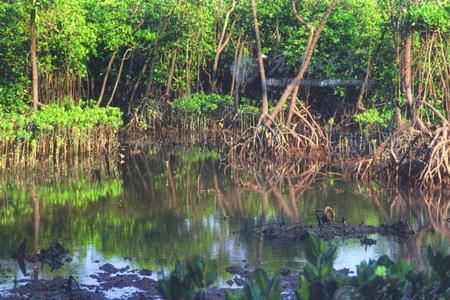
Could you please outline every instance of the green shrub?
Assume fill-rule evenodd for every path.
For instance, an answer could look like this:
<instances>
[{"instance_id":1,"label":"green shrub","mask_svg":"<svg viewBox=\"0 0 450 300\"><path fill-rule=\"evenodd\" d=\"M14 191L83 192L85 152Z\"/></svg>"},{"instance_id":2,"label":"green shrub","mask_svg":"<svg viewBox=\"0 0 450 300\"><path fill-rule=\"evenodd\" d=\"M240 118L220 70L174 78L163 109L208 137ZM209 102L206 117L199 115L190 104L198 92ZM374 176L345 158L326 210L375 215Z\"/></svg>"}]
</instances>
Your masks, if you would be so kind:
<instances>
[{"instance_id":1,"label":"green shrub","mask_svg":"<svg viewBox=\"0 0 450 300\"><path fill-rule=\"evenodd\" d=\"M306 259L306 262L302 273L300 274L299 287L296 291L297 298L301 300L316 299L332 299L335 292L339 286L338 278L333 274L333 264L336 258L337 247L331 246L327 243L321 241L311 234L305 242L303 251Z\"/></svg>"},{"instance_id":2,"label":"green shrub","mask_svg":"<svg viewBox=\"0 0 450 300\"><path fill-rule=\"evenodd\" d=\"M196 93L184 97L178 98L173 102L173 108L175 112L200 115L203 114L210 114L218 111L218 110L227 106L232 106L233 104L231 97L217 94Z\"/></svg>"},{"instance_id":3,"label":"green shrub","mask_svg":"<svg viewBox=\"0 0 450 300\"><path fill-rule=\"evenodd\" d=\"M242 113L256 114L260 114L261 113L261 109L258 107L254 105L250 99L243 97L242 96L239 108L239 112Z\"/></svg>"},{"instance_id":4,"label":"green shrub","mask_svg":"<svg viewBox=\"0 0 450 300\"><path fill-rule=\"evenodd\" d=\"M269 278L267 274L264 270L258 268L255 270L255 274L254 279L250 280L246 285L243 291L234 292L232 291L227 291L226 298L228 300L279 300L281 295L282 290L281 277L279 274L275 274L272 278Z\"/></svg>"},{"instance_id":5,"label":"green shrub","mask_svg":"<svg viewBox=\"0 0 450 300\"><path fill-rule=\"evenodd\" d=\"M169 300L188 299L206 299L206 290L218 279L218 267L216 261L207 262L201 258L195 258L185 262L177 262L174 269L169 276L163 278L158 281L158 289L165 299Z\"/></svg>"},{"instance_id":6,"label":"green shrub","mask_svg":"<svg viewBox=\"0 0 450 300\"><path fill-rule=\"evenodd\" d=\"M391 109L386 110L382 112L374 108L372 108L360 113L355 115L354 118L356 122L361 124L365 126L369 126L378 125L387 128L395 112Z\"/></svg>"},{"instance_id":7,"label":"green shrub","mask_svg":"<svg viewBox=\"0 0 450 300\"><path fill-rule=\"evenodd\" d=\"M105 126L117 130L122 126L122 113L119 108L111 107L102 108L94 106L89 103L82 103L77 105L72 102L64 105L60 105L55 103L44 107L41 109L28 115L21 113L4 111L0 110L0 138L5 141L8 140L21 140L38 139L41 135L46 133L72 129L78 132L79 135L95 128Z\"/></svg>"}]
</instances>

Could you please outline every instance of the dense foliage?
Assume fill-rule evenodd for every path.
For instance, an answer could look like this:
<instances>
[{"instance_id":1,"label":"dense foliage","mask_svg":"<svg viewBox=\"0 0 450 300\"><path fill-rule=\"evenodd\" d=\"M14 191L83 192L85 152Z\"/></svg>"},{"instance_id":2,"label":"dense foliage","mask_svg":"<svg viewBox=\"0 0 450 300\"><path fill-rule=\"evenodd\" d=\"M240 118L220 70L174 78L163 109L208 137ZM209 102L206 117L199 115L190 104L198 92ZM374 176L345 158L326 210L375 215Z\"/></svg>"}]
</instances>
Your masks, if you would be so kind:
<instances>
[{"instance_id":1,"label":"dense foliage","mask_svg":"<svg viewBox=\"0 0 450 300\"><path fill-rule=\"evenodd\" d=\"M105 150L114 150L117 142L117 133L122 124L122 113L118 108L110 107L104 109L88 103L75 104L70 99L65 105L53 103L39 110L27 113L18 111L9 111L0 109L0 147L1 151L0 166L6 166L12 163L20 163L34 165L37 159L58 159L62 156L67 158L71 155L79 155L87 153L100 153Z\"/></svg>"},{"instance_id":2,"label":"dense foliage","mask_svg":"<svg viewBox=\"0 0 450 300\"><path fill-rule=\"evenodd\" d=\"M31 4L27 0L2 1L0 5L0 23L2 27L0 37L0 101L9 108L17 103L28 103L29 69L28 53L29 35L28 21L31 9L37 9L38 60L41 90L41 102L46 103L59 100L64 96L99 99L99 103L114 103L126 108L144 97L165 95L170 97L187 96L192 92L212 91L234 94L245 94L258 98L254 56L253 29L248 1L238 1L233 7L233 1L177 1L129 0L125 1L61 0L44 1ZM449 60L448 44L450 5L448 1L419 1L419 5L412 5L411 1L401 0L392 1L342 0L333 12L313 58L307 77L321 79L364 79L367 64L371 64L370 78L378 82L364 98L366 106L392 106L392 98L401 97L403 91L398 89L400 70L398 59L403 33L412 25L416 30L415 39L418 72L422 63L428 63L426 56L427 48L432 47L443 53L429 75L436 86L428 95L437 105L448 100L445 88L437 88L439 71L444 71L442 64ZM267 55L266 66L269 78L293 76L303 56L309 31L295 18L290 1L259 1L258 11L261 28L263 52ZM358 87L334 87L329 90L315 91L312 95L320 96L327 95L327 102L336 107L341 99L351 107L355 104ZM298 14L307 22L316 27L320 13L326 9L328 1L297 0ZM235 58L243 55L237 63L242 73L234 78ZM426 92L422 86L423 79L419 76L416 83L418 93ZM214 75L220 83L211 87ZM280 92L274 88L270 93L275 97ZM217 56L218 71L212 70ZM333 114L321 108L323 114Z\"/></svg>"}]
</instances>

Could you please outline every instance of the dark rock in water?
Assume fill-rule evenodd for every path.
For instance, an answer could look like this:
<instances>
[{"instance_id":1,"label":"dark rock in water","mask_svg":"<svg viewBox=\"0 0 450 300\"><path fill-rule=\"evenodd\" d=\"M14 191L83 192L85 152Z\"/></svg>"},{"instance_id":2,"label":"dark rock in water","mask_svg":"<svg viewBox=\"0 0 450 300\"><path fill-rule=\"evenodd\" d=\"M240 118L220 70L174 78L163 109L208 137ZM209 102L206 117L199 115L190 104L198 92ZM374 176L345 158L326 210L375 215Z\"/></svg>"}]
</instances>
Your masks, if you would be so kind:
<instances>
[{"instance_id":1,"label":"dark rock in water","mask_svg":"<svg viewBox=\"0 0 450 300\"><path fill-rule=\"evenodd\" d=\"M62 261L67 256L69 252L60 244L56 241L55 244L49 248L41 250L41 251L38 255L38 260L43 264L47 264L53 269L57 269L61 268L64 264Z\"/></svg>"},{"instance_id":2,"label":"dark rock in water","mask_svg":"<svg viewBox=\"0 0 450 300\"><path fill-rule=\"evenodd\" d=\"M127 266L118 270L118 271L122 273L126 272L131 269L131 266L127 265Z\"/></svg>"},{"instance_id":3,"label":"dark rock in water","mask_svg":"<svg viewBox=\"0 0 450 300\"><path fill-rule=\"evenodd\" d=\"M135 281L139 280L138 276L133 274L134 275L123 275L119 274L119 275L112 277L111 277L106 281L101 284L101 288L103 289L107 289L108 290L114 288L121 288L133 286Z\"/></svg>"},{"instance_id":4,"label":"dark rock in water","mask_svg":"<svg viewBox=\"0 0 450 300\"><path fill-rule=\"evenodd\" d=\"M336 270L335 269L335 273L339 275L345 276L349 276L349 275L354 273L354 272L347 268L342 268L344 269Z\"/></svg>"},{"instance_id":5,"label":"dark rock in water","mask_svg":"<svg viewBox=\"0 0 450 300\"><path fill-rule=\"evenodd\" d=\"M378 242L377 241L371 238L365 237L362 239L360 239L361 246L362 245L369 246L374 245Z\"/></svg>"},{"instance_id":6,"label":"dark rock in water","mask_svg":"<svg viewBox=\"0 0 450 300\"><path fill-rule=\"evenodd\" d=\"M291 269L287 268L284 268L280 270L280 274L283 276L289 276L291 272Z\"/></svg>"},{"instance_id":7,"label":"dark rock in water","mask_svg":"<svg viewBox=\"0 0 450 300\"><path fill-rule=\"evenodd\" d=\"M238 275L242 277L247 277L250 275L250 271L249 270L242 267L243 266L236 265L234 265L226 268L226 272L227 272L234 275Z\"/></svg>"},{"instance_id":8,"label":"dark rock in water","mask_svg":"<svg viewBox=\"0 0 450 300\"><path fill-rule=\"evenodd\" d=\"M107 298L100 294L95 293L80 289L74 289L69 293L67 290L67 279L61 278L57 278L48 281L44 280L38 280L30 282L17 288L14 292L19 294L21 298L13 298L16 299L25 299L60 300L65 299L88 300L102 300Z\"/></svg>"},{"instance_id":9,"label":"dark rock in water","mask_svg":"<svg viewBox=\"0 0 450 300\"><path fill-rule=\"evenodd\" d=\"M246 282L243 279L238 277L234 277L234 279L233 280L236 285L240 287L245 285Z\"/></svg>"},{"instance_id":10,"label":"dark rock in water","mask_svg":"<svg viewBox=\"0 0 450 300\"><path fill-rule=\"evenodd\" d=\"M233 280L228 280L226 281L229 286L232 286L234 284Z\"/></svg>"},{"instance_id":11,"label":"dark rock in water","mask_svg":"<svg viewBox=\"0 0 450 300\"><path fill-rule=\"evenodd\" d=\"M119 268L118 270L116 267L109 263L105 263L107 264L102 265L99 269L107 273L112 274L119 272Z\"/></svg>"},{"instance_id":12,"label":"dark rock in water","mask_svg":"<svg viewBox=\"0 0 450 300\"><path fill-rule=\"evenodd\" d=\"M150 270L148 269L143 269L139 271L139 274L142 276L150 276L154 273Z\"/></svg>"},{"instance_id":13,"label":"dark rock in water","mask_svg":"<svg viewBox=\"0 0 450 300\"><path fill-rule=\"evenodd\" d=\"M284 225L280 224L273 224L268 226L262 231L266 238L270 239L293 240L297 240L301 241L307 238L309 234L313 234L319 238L324 240L328 240L339 237L352 238L357 238L359 239L369 234L378 233L382 235L387 235L394 236L405 239L414 233L410 225L405 221L400 221L390 225L383 224L378 227L364 224L358 225L343 224L343 223L331 221L321 226L306 224L288 224Z\"/></svg>"}]
</instances>

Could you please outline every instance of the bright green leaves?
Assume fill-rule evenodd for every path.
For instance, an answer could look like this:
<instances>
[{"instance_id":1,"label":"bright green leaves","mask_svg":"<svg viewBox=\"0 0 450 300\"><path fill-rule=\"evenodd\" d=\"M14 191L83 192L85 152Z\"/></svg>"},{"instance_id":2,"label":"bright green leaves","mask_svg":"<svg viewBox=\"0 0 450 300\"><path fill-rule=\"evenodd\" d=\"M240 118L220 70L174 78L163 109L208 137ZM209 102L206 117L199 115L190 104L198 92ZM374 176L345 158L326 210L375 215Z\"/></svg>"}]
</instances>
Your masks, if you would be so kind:
<instances>
[{"instance_id":1,"label":"bright green leaves","mask_svg":"<svg viewBox=\"0 0 450 300\"><path fill-rule=\"evenodd\" d=\"M276 274L270 279L267 274L263 269L257 268L255 271L254 278L249 281L245 286L243 291L227 291L226 299L231 300L242 300L246 299L253 300L279 300L281 295L282 287L281 277L280 274Z\"/></svg>"},{"instance_id":2,"label":"bright green leaves","mask_svg":"<svg viewBox=\"0 0 450 300\"><path fill-rule=\"evenodd\" d=\"M277 300L280 298L281 290L281 277L279 274L275 274L272 278L269 278L264 270L260 269L255 269L255 278L249 282L245 289L246 299L261 300Z\"/></svg>"},{"instance_id":3,"label":"bright green leaves","mask_svg":"<svg viewBox=\"0 0 450 300\"><path fill-rule=\"evenodd\" d=\"M95 51L96 39L96 33L93 27L87 23L86 17L88 13L83 7L83 1L57 0L53 0L38 7L37 22L38 44L39 56L40 58L39 63L40 71L44 77L51 76L55 73L64 73L69 72L75 74L79 74L84 77L87 75L87 65L90 55Z\"/></svg>"},{"instance_id":4,"label":"bright green leaves","mask_svg":"<svg viewBox=\"0 0 450 300\"><path fill-rule=\"evenodd\" d=\"M333 272L333 264L336 258L337 252L337 247L329 245L328 243L321 241L311 234L304 242L303 252L306 260L303 271L300 275L299 286L296 292L297 298L301 300L318 299L332 299L334 293L338 287L338 281Z\"/></svg>"},{"instance_id":5,"label":"bright green leaves","mask_svg":"<svg viewBox=\"0 0 450 300\"><path fill-rule=\"evenodd\" d=\"M27 35L28 27L26 21L29 17L26 6L22 2L0 1L0 94L0 109L16 110L22 108L23 104L27 102L28 91L27 88L28 80L26 75L27 65L27 58L25 54L28 49L28 40Z\"/></svg>"},{"instance_id":6,"label":"bright green leaves","mask_svg":"<svg viewBox=\"0 0 450 300\"><path fill-rule=\"evenodd\" d=\"M202 259L198 258L187 262L187 272L191 277L194 286L199 289L205 289L212 285L217 280L218 274L218 267L216 261L207 262Z\"/></svg>"},{"instance_id":7,"label":"bright green leaves","mask_svg":"<svg viewBox=\"0 0 450 300\"><path fill-rule=\"evenodd\" d=\"M354 118L356 122L361 124L366 127L369 127L375 125L381 126L385 128L387 128L394 115L394 111L392 109L388 109L382 112L375 108L372 108L360 113L359 113L354 116Z\"/></svg>"},{"instance_id":8,"label":"bright green leaves","mask_svg":"<svg viewBox=\"0 0 450 300\"><path fill-rule=\"evenodd\" d=\"M51 133L66 130L72 130L82 136L88 131L102 126L111 128L116 130L123 124L122 119L122 112L117 108L109 107L105 108L101 108L94 106L86 106L76 105L70 102L63 106L55 103L47 106L29 116L20 113L0 111L0 138L3 140L21 140L38 139L41 134Z\"/></svg>"},{"instance_id":9,"label":"bright green leaves","mask_svg":"<svg viewBox=\"0 0 450 300\"><path fill-rule=\"evenodd\" d=\"M215 112L219 109L225 106L232 106L234 101L229 97L216 94L211 94L198 93L176 99L173 104L173 109L177 112L191 114L211 114Z\"/></svg>"},{"instance_id":10,"label":"bright green leaves","mask_svg":"<svg viewBox=\"0 0 450 300\"><path fill-rule=\"evenodd\" d=\"M444 1L440 4L437 3L437 1L422 1L419 5L410 7L410 15L411 21L419 30L425 28L432 31L440 31L446 34L450 29L450 1Z\"/></svg>"},{"instance_id":11,"label":"bright green leaves","mask_svg":"<svg viewBox=\"0 0 450 300\"><path fill-rule=\"evenodd\" d=\"M170 300L175 300L182 299L186 300L191 299L196 299L201 300L206 299L206 289L212 285L218 279L218 266L216 261L210 261L208 262L200 258L195 258L185 262L177 262L174 269L169 276L159 280L158 283L158 289L165 299Z\"/></svg>"}]
</instances>

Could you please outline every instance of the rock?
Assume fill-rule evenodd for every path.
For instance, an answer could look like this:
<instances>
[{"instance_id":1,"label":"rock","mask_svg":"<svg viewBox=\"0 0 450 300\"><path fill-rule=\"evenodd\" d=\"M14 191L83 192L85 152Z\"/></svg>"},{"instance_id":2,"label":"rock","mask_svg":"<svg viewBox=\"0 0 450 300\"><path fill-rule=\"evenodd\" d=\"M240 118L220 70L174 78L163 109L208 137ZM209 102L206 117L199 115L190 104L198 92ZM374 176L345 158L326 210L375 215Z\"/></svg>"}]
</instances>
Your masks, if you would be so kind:
<instances>
[{"instance_id":1,"label":"rock","mask_svg":"<svg viewBox=\"0 0 450 300\"><path fill-rule=\"evenodd\" d=\"M105 263L107 264L102 265L99 269L107 273L112 274L119 272L119 269L118 269L111 264L109 263Z\"/></svg>"},{"instance_id":2,"label":"rock","mask_svg":"<svg viewBox=\"0 0 450 300\"><path fill-rule=\"evenodd\" d=\"M233 280L236 285L240 287L245 285L246 282L243 279L236 276Z\"/></svg>"},{"instance_id":3,"label":"rock","mask_svg":"<svg viewBox=\"0 0 450 300\"><path fill-rule=\"evenodd\" d=\"M148 269L143 269L138 272L141 276L150 276L154 273L150 270Z\"/></svg>"},{"instance_id":4,"label":"rock","mask_svg":"<svg viewBox=\"0 0 450 300\"><path fill-rule=\"evenodd\" d=\"M280 274L283 276L285 276L285 277L290 275L291 271L289 268L283 268L280 270Z\"/></svg>"},{"instance_id":5,"label":"rock","mask_svg":"<svg viewBox=\"0 0 450 300\"><path fill-rule=\"evenodd\" d=\"M118 270L118 271L122 273L126 272L131 269L130 265L127 265L127 266Z\"/></svg>"},{"instance_id":6,"label":"rock","mask_svg":"<svg viewBox=\"0 0 450 300\"><path fill-rule=\"evenodd\" d=\"M64 264L62 261L69 252L60 244L56 241L55 244L47 249L42 249L38 256L39 261L43 264L47 264L53 269L57 269L61 268Z\"/></svg>"},{"instance_id":7,"label":"rock","mask_svg":"<svg viewBox=\"0 0 450 300\"><path fill-rule=\"evenodd\" d=\"M370 246L374 245L378 242L377 241L371 238L365 237L361 239L360 240L361 245Z\"/></svg>"}]
</instances>

